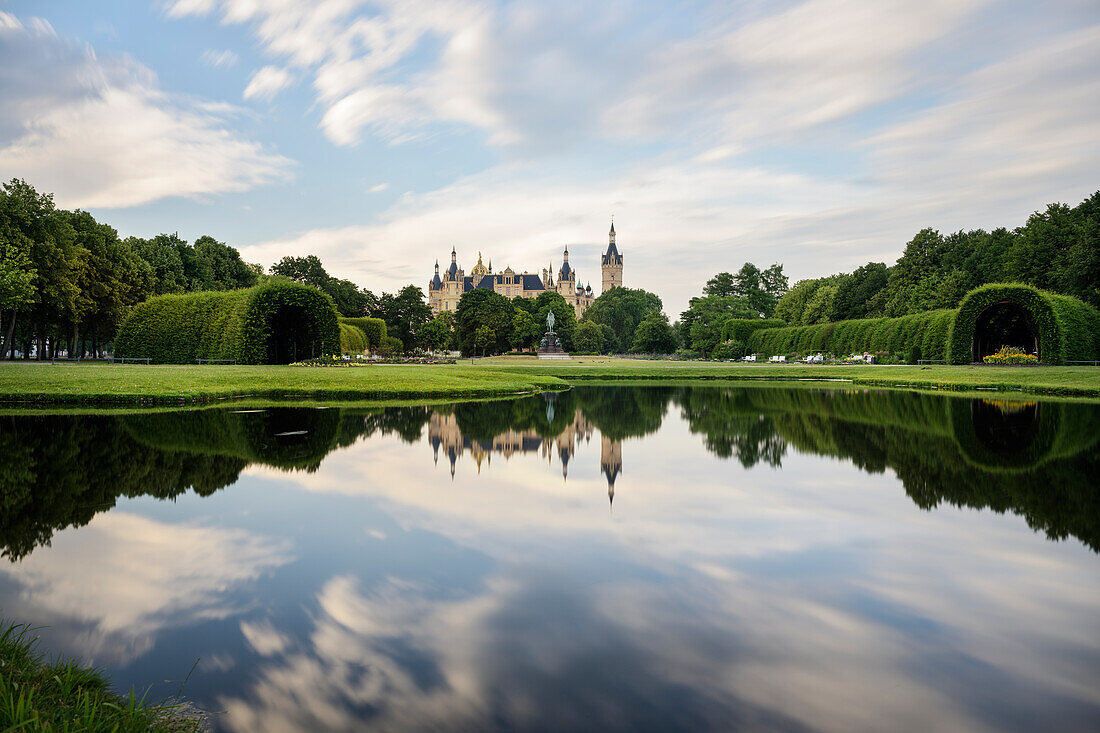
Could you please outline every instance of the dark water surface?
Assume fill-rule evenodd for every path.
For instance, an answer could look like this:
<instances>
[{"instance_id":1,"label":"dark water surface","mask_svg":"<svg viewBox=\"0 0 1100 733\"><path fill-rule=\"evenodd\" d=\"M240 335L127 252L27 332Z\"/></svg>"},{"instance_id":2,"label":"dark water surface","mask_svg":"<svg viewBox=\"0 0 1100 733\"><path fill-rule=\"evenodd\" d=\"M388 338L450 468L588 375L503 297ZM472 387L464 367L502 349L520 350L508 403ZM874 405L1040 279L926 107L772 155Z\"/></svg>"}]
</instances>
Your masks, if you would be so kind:
<instances>
[{"instance_id":1,"label":"dark water surface","mask_svg":"<svg viewBox=\"0 0 1100 733\"><path fill-rule=\"evenodd\" d=\"M117 684L169 696L199 658L185 691L225 731L412 730L689 730L1100 731L1100 406L1065 402L978 400L918 394L718 385L703 387L593 387L517 400L389 409L215 409L122 416L0 415L0 614L51 627L41 632L45 649L107 667Z\"/></svg>"}]
</instances>

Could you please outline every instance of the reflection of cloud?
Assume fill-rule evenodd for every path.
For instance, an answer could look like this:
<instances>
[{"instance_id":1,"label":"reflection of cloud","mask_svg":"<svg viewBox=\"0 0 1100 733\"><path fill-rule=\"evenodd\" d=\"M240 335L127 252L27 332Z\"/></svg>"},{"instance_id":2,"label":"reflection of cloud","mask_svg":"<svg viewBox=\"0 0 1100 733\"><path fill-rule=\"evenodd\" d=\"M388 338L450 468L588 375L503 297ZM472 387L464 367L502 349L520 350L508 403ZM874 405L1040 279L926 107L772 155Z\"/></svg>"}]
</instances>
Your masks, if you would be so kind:
<instances>
[{"instance_id":1,"label":"reflection of cloud","mask_svg":"<svg viewBox=\"0 0 1100 733\"><path fill-rule=\"evenodd\" d=\"M915 730L1013 730L1040 711L1058 709L1065 730L1088 730L1100 707L1100 637L1095 620L1099 601L1088 552L1076 542L1052 543L1030 531L1021 517L950 508L919 512L891 473L868 475L845 461L791 453L782 472L699 459L704 449L683 423L668 419L656 435L622 444L625 472L617 484L615 516L608 516L598 465L599 445L579 445L568 483L558 481L558 469L521 454L475 472L431 471L429 444L409 445L376 436L330 456L317 474L293 477L307 491L381 498L402 527L431 531L494 558L498 571L463 595L441 594L431 584L390 579L370 588L341 575L322 587L309 639L264 662L255 687L224 703L237 729L355 728L367 720L380 730L527 728L625 729L660 723L669 728L865 730ZM295 689L307 689L317 697L295 699Z\"/></svg>"},{"instance_id":2,"label":"reflection of cloud","mask_svg":"<svg viewBox=\"0 0 1100 733\"><path fill-rule=\"evenodd\" d=\"M1050 580L1027 573L1014 577L1012 587L958 593L959 606L935 607L944 594L957 594L955 581L940 570L958 547L918 556L899 546L852 549L855 555L869 554L887 568L819 579L746 571L721 581L678 568L677 578L586 581L546 574L533 566L511 566L471 596L441 598L429 587L391 579L366 590L350 577L334 577L323 585L308 643L261 664L255 685L239 696L218 701L227 711L226 724L237 730L415 730L560 729L625 730L656 726L664 729L879 730L886 719L892 731L1016 729L1015 717L1040 699L1060 706L1065 730L1086 729L1089 713L1100 705L1092 664L1100 645L1064 628L1087 628L1091 609L1049 607L1032 616L1035 628L1020 629L996 609L1013 609ZM887 585L893 573L913 576L927 602L921 610L892 603ZM1007 634L1019 645L1008 665L1001 650ZM1083 580L1065 565L1060 566L1058 584ZM1010 694L1025 690L1025 700L1016 708ZM1079 650L1072 660L1060 654L1067 647ZM998 709L987 704L1007 693ZM994 682L999 691L980 692Z\"/></svg>"},{"instance_id":3,"label":"reflection of cloud","mask_svg":"<svg viewBox=\"0 0 1100 733\"><path fill-rule=\"evenodd\" d=\"M117 510L96 516L86 527L57 534L49 552L37 552L4 571L21 585L18 617L31 619L77 635L72 646L87 658L107 655L116 660L139 656L151 647L158 632L169 627L188 625L210 619L222 619L239 611L232 593L239 586L290 561L288 545L240 530L164 523Z\"/></svg>"}]
</instances>

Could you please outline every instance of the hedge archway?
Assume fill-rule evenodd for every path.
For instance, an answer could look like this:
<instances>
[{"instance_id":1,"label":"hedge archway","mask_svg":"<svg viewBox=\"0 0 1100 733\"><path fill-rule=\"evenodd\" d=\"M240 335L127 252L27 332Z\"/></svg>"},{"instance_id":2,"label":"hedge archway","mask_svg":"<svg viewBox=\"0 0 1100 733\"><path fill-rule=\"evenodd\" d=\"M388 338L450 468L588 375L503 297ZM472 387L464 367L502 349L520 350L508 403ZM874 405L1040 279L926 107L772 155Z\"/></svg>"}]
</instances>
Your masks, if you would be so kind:
<instances>
[{"instance_id":1,"label":"hedge archway","mask_svg":"<svg viewBox=\"0 0 1100 733\"><path fill-rule=\"evenodd\" d=\"M115 342L115 356L151 358L154 363L192 363L199 359L235 360L243 364L285 363L340 352L340 336L337 311L331 298L315 288L287 281L272 281L250 289L160 296L137 305L122 324Z\"/></svg>"},{"instance_id":2,"label":"hedge archway","mask_svg":"<svg viewBox=\"0 0 1100 733\"><path fill-rule=\"evenodd\" d=\"M957 365L980 360L1003 345L1020 346L1037 355L1042 363L1061 364L1067 361L1096 359L1100 336L1100 312L1078 299L1040 290L1028 285L995 283L982 286L971 291L965 296L955 316L948 341L948 361Z\"/></svg>"}]
</instances>

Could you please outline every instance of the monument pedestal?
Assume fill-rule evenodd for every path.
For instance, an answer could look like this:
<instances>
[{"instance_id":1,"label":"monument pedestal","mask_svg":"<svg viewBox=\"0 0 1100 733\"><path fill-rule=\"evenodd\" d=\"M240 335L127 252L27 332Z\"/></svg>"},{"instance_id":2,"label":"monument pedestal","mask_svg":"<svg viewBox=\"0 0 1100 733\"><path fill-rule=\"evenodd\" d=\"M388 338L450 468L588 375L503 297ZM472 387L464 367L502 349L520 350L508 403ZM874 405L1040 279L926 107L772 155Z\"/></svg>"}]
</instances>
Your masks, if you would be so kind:
<instances>
[{"instance_id":1,"label":"monument pedestal","mask_svg":"<svg viewBox=\"0 0 1100 733\"><path fill-rule=\"evenodd\" d=\"M570 356L561 347L556 332L548 331L543 338L537 353L539 359L569 360Z\"/></svg>"}]
</instances>

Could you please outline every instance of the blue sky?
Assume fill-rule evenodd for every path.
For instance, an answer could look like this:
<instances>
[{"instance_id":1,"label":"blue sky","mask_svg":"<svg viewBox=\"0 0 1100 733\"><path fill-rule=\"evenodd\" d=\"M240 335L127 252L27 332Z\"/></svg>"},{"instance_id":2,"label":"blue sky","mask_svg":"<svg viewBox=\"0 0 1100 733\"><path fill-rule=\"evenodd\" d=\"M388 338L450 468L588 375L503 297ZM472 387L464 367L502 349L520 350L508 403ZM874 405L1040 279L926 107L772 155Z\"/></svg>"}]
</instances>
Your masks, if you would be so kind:
<instances>
[{"instance_id":1,"label":"blue sky","mask_svg":"<svg viewBox=\"0 0 1100 733\"><path fill-rule=\"evenodd\" d=\"M176 231L190 239L206 233L240 248L246 259L268 265L285 254L316 253L331 271L377 291L428 281L433 263L456 247L467 270L481 251L499 267L538 270L568 246L579 277L599 284L598 260L612 212L626 261L624 281L660 293L673 317L715 272L781 261L793 279L851 269L869 260L894 261L916 230L1014 226L1050 201L1076 202L1100 188L1100 6L1092 0L1044 3L957 0L916 3L807 0L800 2L502 2L411 0L146 0L0 0L0 178L23 177L65 206L86 208L127 236Z\"/></svg>"}]
</instances>

